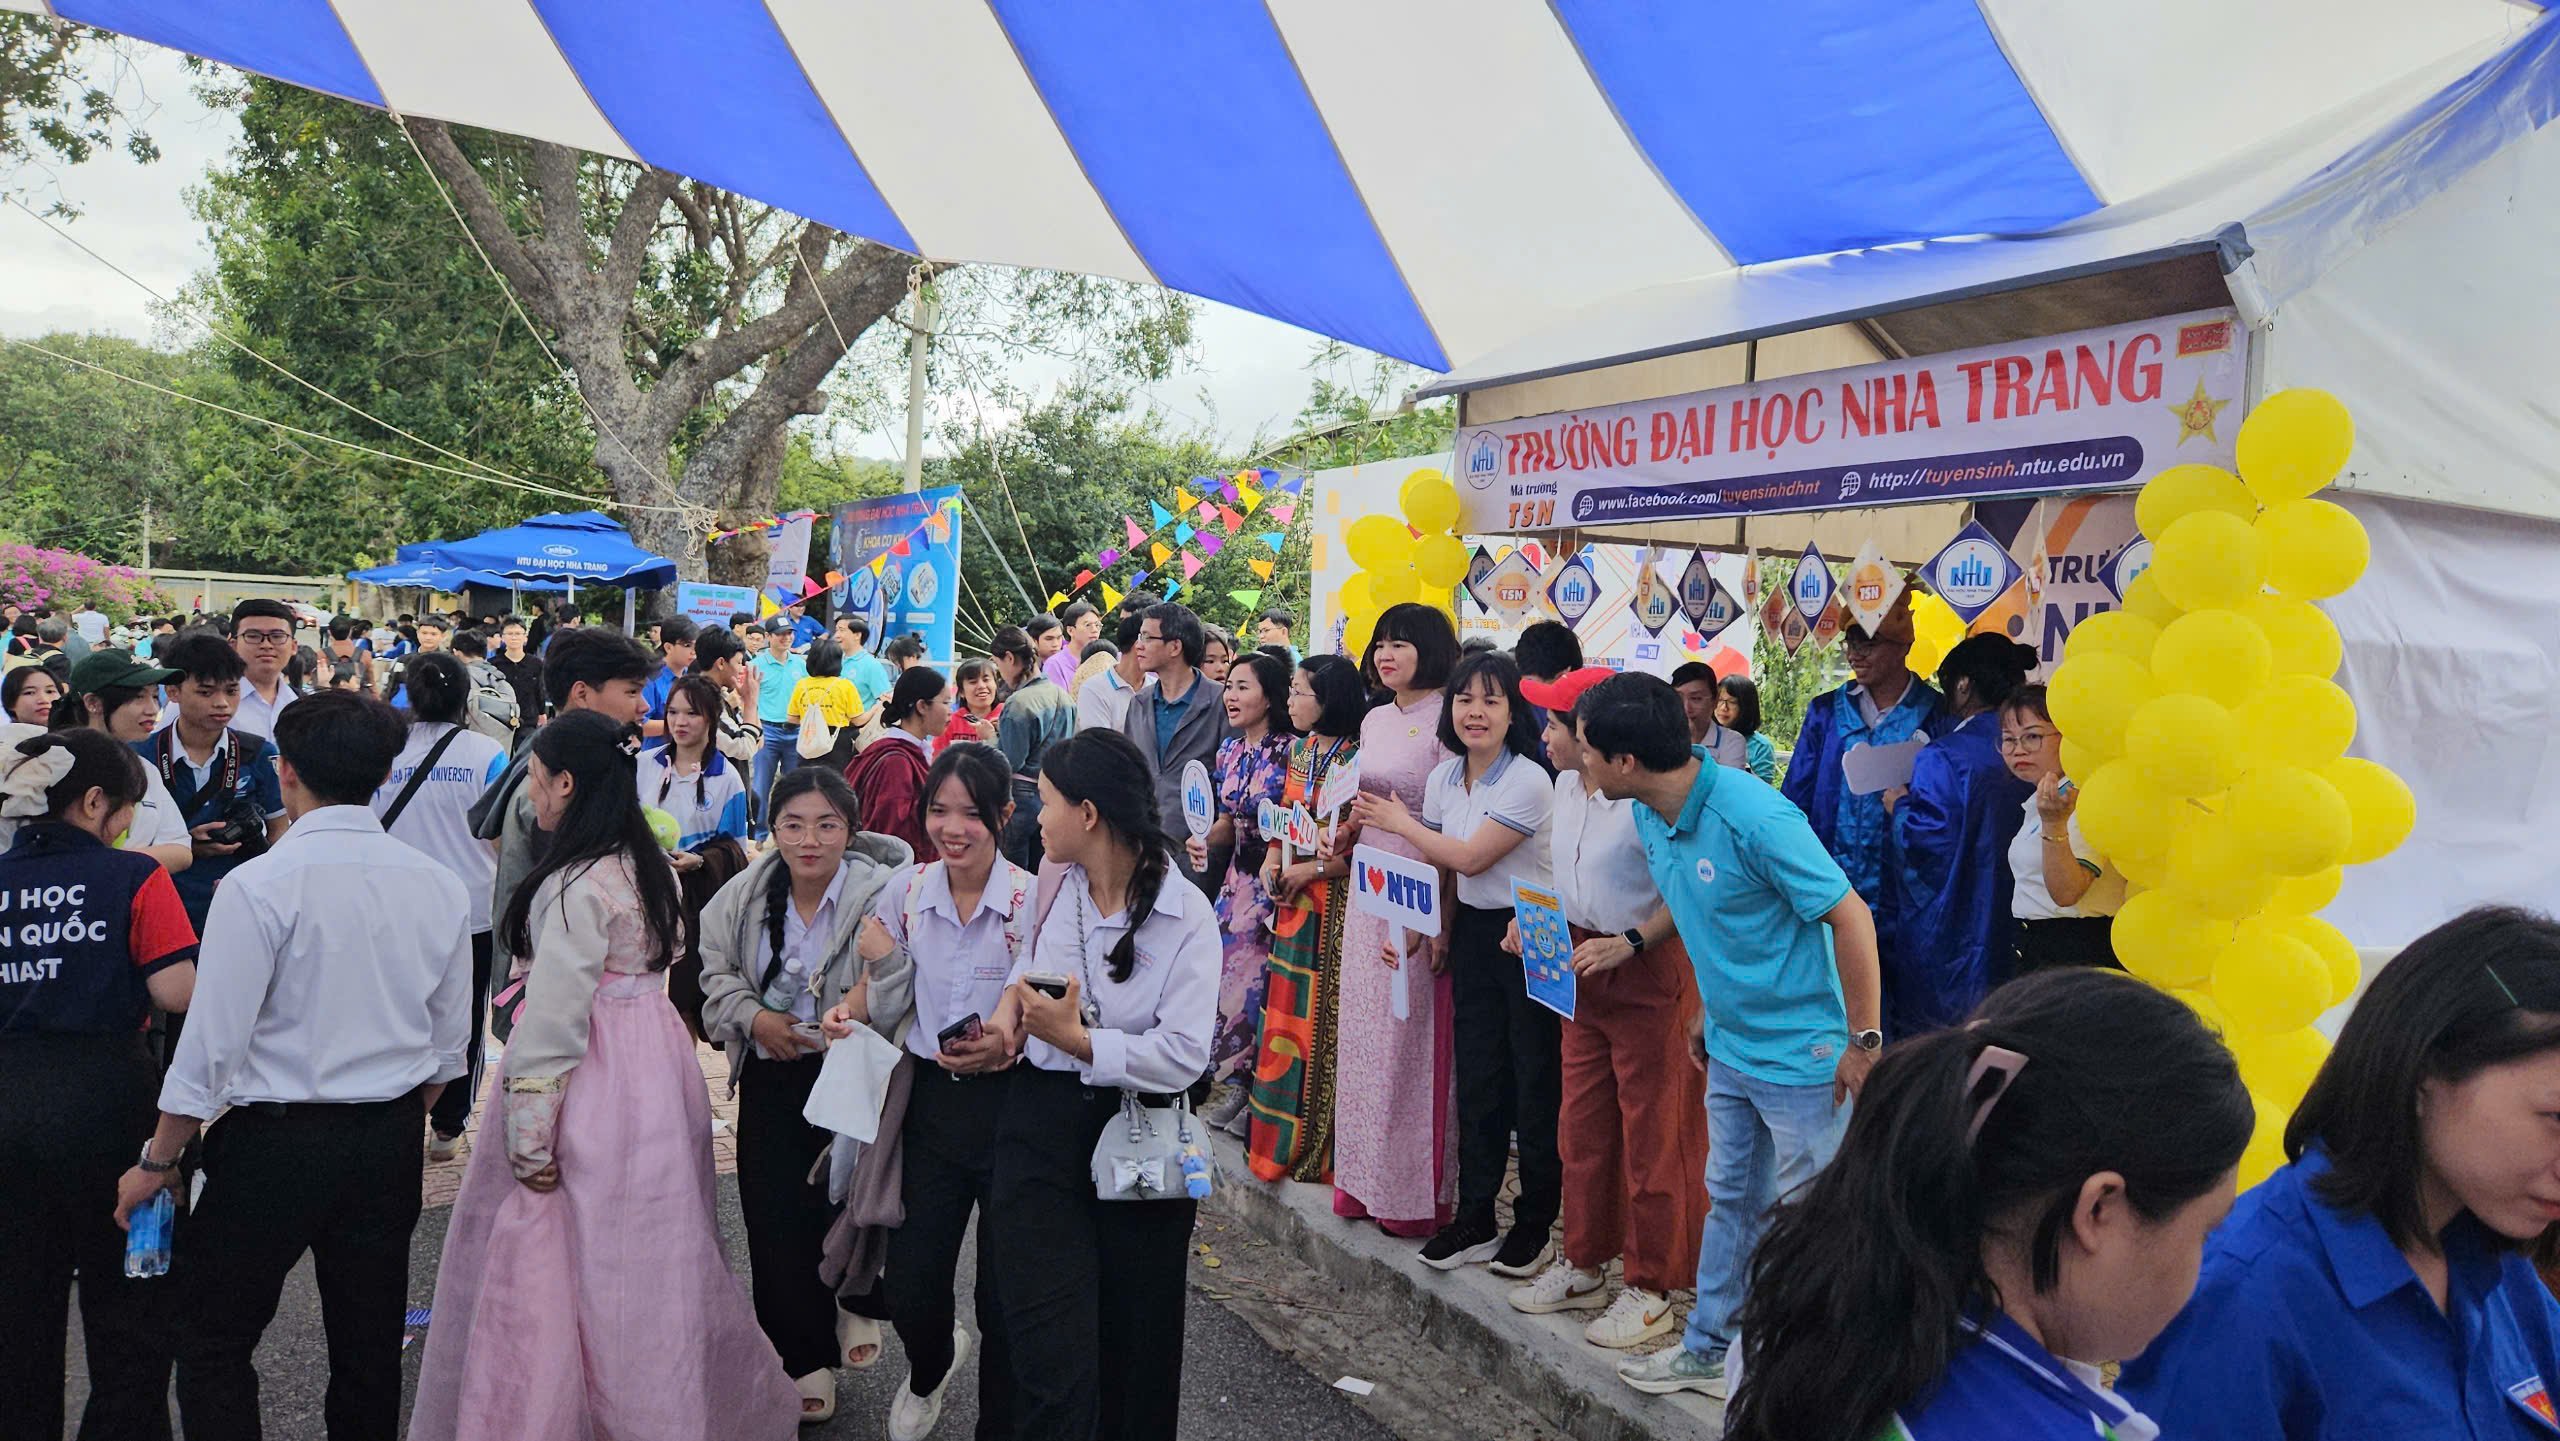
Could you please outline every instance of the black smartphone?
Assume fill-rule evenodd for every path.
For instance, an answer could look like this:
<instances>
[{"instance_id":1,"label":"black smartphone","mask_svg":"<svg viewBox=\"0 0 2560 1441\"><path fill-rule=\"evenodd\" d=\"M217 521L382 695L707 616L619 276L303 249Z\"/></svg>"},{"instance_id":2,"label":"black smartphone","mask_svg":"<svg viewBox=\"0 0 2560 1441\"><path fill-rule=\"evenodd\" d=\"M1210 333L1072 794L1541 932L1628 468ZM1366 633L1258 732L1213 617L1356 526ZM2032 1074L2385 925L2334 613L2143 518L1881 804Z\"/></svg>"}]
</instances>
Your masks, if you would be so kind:
<instances>
[{"instance_id":1,"label":"black smartphone","mask_svg":"<svg viewBox=\"0 0 2560 1441\"><path fill-rule=\"evenodd\" d=\"M1052 973L1026 973L1022 979L1034 989L1054 999L1063 999L1067 991L1068 981L1065 976Z\"/></svg>"},{"instance_id":2,"label":"black smartphone","mask_svg":"<svg viewBox=\"0 0 2560 1441\"><path fill-rule=\"evenodd\" d=\"M983 1030L981 1017L976 1013L972 1013L937 1033L937 1043L941 1050L948 1051L955 1042L962 1041L974 1042L982 1038Z\"/></svg>"}]
</instances>

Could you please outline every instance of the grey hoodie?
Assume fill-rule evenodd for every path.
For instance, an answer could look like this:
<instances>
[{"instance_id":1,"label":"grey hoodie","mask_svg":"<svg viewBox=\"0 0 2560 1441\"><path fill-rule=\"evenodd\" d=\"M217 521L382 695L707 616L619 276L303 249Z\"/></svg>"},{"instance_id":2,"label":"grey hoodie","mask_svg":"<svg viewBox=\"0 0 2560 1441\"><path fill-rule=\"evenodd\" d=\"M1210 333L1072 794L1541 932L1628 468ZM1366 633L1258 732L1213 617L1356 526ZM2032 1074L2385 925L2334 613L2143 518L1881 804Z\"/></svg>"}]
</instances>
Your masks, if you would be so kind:
<instances>
[{"instance_id":1,"label":"grey hoodie","mask_svg":"<svg viewBox=\"0 0 2560 1441\"><path fill-rule=\"evenodd\" d=\"M766 919L766 888L774 869L786 863L776 850L755 859L713 897L700 918L704 1034L729 1054L732 1088L744 1059L751 1051L750 1029L757 1013L768 1008L757 984L770 960L771 941ZM902 839L858 831L846 849L846 875L822 969L811 979L820 1014L833 1007L865 975L857 944L859 928L888 878L914 860L911 848ZM895 1042L913 1003L914 967L902 948L880 961L870 976L868 1002L872 1028Z\"/></svg>"}]
</instances>

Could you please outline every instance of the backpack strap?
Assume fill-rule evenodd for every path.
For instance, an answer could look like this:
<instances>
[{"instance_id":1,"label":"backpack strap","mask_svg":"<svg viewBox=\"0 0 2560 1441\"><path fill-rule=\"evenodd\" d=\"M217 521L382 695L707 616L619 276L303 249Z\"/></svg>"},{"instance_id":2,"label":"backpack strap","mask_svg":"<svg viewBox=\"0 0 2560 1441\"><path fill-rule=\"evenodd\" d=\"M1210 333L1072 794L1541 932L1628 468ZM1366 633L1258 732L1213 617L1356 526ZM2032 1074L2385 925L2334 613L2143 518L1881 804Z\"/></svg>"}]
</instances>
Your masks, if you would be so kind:
<instances>
[{"instance_id":1,"label":"backpack strap","mask_svg":"<svg viewBox=\"0 0 2560 1441\"><path fill-rule=\"evenodd\" d=\"M400 816L463 728L457 725L433 744L381 818L382 829L387 832Z\"/></svg>"}]
</instances>

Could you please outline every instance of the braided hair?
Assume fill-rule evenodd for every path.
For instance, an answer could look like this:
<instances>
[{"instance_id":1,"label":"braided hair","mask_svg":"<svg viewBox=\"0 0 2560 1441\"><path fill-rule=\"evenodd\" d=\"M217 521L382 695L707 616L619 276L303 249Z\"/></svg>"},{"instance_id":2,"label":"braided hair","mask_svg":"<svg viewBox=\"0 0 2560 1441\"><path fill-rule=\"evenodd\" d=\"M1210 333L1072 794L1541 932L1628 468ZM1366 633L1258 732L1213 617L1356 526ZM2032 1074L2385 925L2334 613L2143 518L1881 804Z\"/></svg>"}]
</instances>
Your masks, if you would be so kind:
<instances>
[{"instance_id":1,"label":"braided hair","mask_svg":"<svg viewBox=\"0 0 2560 1441\"><path fill-rule=\"evenodd\" d=\"M789 803L813 791L823 798L843 817L849 836L860 829L860 804L855 792L838 771L828 766L809 766L789 771L775 781L768 803L767 816L776 819ZM769 940L769 957L758 982L759 992L771 986L782 970L791 875L789 864L777 853L765 880L765 927Z\"/></svg>"},{"instance_id":2,"label":"braided hair","mask_svg":"<svg viewBox=\"0 0 2560 1441\"><path fill-rule=\"evenodd\" d=\"M1051 745L1042 755L1042 775L1069 804L1090 804L1114 838L1134 849L1136 861L1128 896L1129 928L1107 956L1111 980L1124 983L1135 969L1135 935L1151 915L1170 868L1171 839L1163 829L1150 767L1136 744L1116 731L1083 730Z\"/></svg>"}]
</instances>

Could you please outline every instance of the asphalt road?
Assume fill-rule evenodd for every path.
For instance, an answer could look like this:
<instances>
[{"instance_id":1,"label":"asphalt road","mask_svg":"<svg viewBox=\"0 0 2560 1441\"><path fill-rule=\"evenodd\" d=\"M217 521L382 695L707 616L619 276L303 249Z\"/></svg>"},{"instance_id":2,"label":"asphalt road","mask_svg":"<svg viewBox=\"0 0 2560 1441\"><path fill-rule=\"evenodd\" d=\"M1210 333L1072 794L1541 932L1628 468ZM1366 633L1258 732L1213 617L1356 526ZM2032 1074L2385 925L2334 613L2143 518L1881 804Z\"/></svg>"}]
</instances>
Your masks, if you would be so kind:
<instances>
[{"instance_id":1,"label":"asphalt road","mask_svg":"<svg viewBox=\"0 0 2560 1441\"><path fill-rule=\"evenodd\" d=\"M1241 1316L1197 1291L1219 1274L1194 1268L1184 1363L1182 1436L1203 1441L1265 1441L1272 1436L1323 1436L1331 1441L1393 1441L1397 1434L1263 1338ZM326 1366L319 1306L307 1259L290 1282L258 1354L267 1435L274 1441L321 1437ZM800 1436L831 1441L882 1437L893 1388L903 1384L906 1369L893 1334L886 1334L886 1354L873 1369L842 1373L838 1416L826 1426L801 1428ZM435 1206L421 1220L413 1251L411 1305L431 1308L431 1289L449 1210ZM975 1425L975 1354L955 1380L937 1438L969 1438ZM723 1226L733 1269L743 1274L747 1261L733 1175L719 1176ZM72 1328L70 1423L75 1426L86 1385L76 1319ZM959 1292L964 1319L968 1312L974 1244L964 1247ZM414 1390L422 1332L405 1356L408 1385Z\"/></svg>"}]
</instances>

